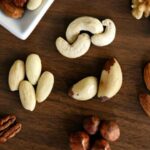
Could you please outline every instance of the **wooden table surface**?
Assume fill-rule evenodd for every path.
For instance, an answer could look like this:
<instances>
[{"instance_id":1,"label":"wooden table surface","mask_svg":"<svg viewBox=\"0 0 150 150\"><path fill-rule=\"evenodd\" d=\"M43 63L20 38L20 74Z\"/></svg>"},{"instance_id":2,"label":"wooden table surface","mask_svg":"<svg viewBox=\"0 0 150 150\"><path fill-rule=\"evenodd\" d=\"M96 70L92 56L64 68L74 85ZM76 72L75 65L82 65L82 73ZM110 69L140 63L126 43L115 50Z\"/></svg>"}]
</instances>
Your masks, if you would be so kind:
<instances>
[{"instance_id":1,"label":"wooden table surface","mask_svg":"<svg viewBox=\"0 0 150 150\"><path fill-rule=\"evenodd\" d=\"M138 94L143 91L147 92L143 80L142 73L145 63L150 60L150 19L143 19L138 21L131 16L130 0L75 0L56 0L52 6L29 38L25 41L19 40L0 26L0 115L5 114L15 114L23 125L23 131L14 138L8 141L6 144L0 145L0 150L69 150L68 136L71 132L80 130L81 128L82 120L86 115L97 114L102 118L111 119L116 119L120 125L121 131L121 138L116 142L111 144L112 150L150 150L150 118L147 117L140 106L138 98ZM55 46L55 41L58 36L65 36L65 31L69 23L78 16L83 16L85 15L94 16L100 19L111 18L115 21L117 28L117 35L115 41L109 46L100 48L92 45L90 50L85 56L73 60L65 58L58 53ZM8 74L11 64L17 59L21 59L25 60L28 54L35 53L39 54L42 60L43 71L47 70L52 72L55 76L55 84L52 93L45 103L38 104L34 112L30 112L23 109L20 102L18 92L10 92L7 81ZM119 93L113 98L105 103L101 103L98 98L85 102L79 102L74 100L67 96L67 92L70 86L77 81L89 75L94 75L99 78L103 65L107 59L114 56L118 59L122 67L124 79L123 85Z\"/></svg>"}]
</instances>

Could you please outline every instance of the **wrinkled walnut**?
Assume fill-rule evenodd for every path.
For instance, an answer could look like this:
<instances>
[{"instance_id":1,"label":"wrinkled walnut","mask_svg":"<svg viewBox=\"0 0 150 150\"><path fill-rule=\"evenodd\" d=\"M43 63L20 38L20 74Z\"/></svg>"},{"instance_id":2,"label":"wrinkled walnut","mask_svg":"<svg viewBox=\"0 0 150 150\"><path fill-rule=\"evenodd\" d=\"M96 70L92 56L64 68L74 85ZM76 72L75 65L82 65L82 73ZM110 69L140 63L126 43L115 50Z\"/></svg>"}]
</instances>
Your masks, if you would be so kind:
<instances>
[{"instance_id":1,"label":"wrinkled walnut","mask_svg":"<svg viewBox=\"0 0 150 150\"><path fill-rule=\"evenodd\" d=\"M149 17L150 13L150 0L132 0L133 5L132 3L131 7L133 8L132 13L132 14L136 19L140 19L144 16L143 15L146 17Z\"/></svg>"},{"instance_id":2,"label":"wrinkled walnut","mask_svg":"<svg viewBox=\"0 0 150 150\"><path fill-rule=\"evenodd\" d=\"M1 120L0 118L0 144L4 143L8 140L12 138L18 133L19 133L22 127L22 125L23 124L14 122L16 121L16 117L13 115L9 115L5 117L4 116Z\"/></svg>"},{"instance_id":3,"label":"wrinkled walnut","mask_svg":"<svg viewBox=\"0 0 150 150\"><path fill-rule=\"evenodd\" d=\"M24 7L28 0L13 0L13 3L18 7Z\"/></svg>"},{"instance_id":4,"label":"wrinkled walnut","mask_svg":"<svg viewBox=\"0 0 150 150\"><path fill-rule=\"evenodd\" d=\"M72 134L70 138L70 144L71 150L88 150L89 148L89 139L90 141L88 134L87 134L84 132L79 132Z\"/></svg>"},{"instance_id":5,"label":"wrinkled walnut","mask_svg":"<svg viewBox=\"0 0 150 150\"><path fill-rule=\"evenodd\" d=\"M0 7L1 9L6 15L15 19L21 18L22 17L24 13L24 9L20 7L15 6L13 2L9 0L0 0Z\"/></svg>"},{"instance_id":6,"label":"wrinkled walnut","mask_svg":"<svg viewBox=\"0 0 150 150\"><path fill-rule=\"evenodd\" d=\"M117 140L120 136L120 130L118 124L114 121L103 121L100 127L100 132L103 138L109 141L113 142Z\"/></svg>"},{"instance_id":7,"label":"wrinkled walnut","mask_svg":"<svg viewBox=\"0 0 150 150\"><path fill-rule=\"evenodd\" d=\"M95 133L99 130L98 129L100 122L100 120L98 116L91 116L87 118L86 118L83 123L83 126L85 130L88 134L92 135L97 134Z\"/></svg>"},{"instance_id":8,"label":"wrinkled walnut","mask_svg":"<svg viewBox=\"0 0 150 150\"><path fill-rule=\"evenodd\" d=\"M105 140L97 140L93 146L91 150L111 150L109 143Z\"/></svg>"}]
</instances>

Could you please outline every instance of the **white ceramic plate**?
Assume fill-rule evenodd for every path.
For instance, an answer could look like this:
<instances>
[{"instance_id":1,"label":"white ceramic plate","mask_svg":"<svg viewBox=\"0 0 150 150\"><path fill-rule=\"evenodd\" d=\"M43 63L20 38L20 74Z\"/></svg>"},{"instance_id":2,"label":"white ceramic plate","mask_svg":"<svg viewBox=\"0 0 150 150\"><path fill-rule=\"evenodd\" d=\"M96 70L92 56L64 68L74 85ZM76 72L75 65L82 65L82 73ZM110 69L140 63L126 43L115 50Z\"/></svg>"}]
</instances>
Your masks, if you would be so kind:
<instances>
[{"instance_id":1,"label":"white ceramic plate","mask_svg":"<svg viewBox=\"0 0 150 150\"><path fill-rule=\"evenodd\" d=\"M0 25L1 25L17 37L23 40L27 39L28 37L35 28L48 9L50 7L54 0L43 0L43 1L40 7L37 9L33 11L28 11L27 9L24 15L21 19L16 20L6 16L7 15L4 15L0 10Z\"/></svg>"}]
</instances>

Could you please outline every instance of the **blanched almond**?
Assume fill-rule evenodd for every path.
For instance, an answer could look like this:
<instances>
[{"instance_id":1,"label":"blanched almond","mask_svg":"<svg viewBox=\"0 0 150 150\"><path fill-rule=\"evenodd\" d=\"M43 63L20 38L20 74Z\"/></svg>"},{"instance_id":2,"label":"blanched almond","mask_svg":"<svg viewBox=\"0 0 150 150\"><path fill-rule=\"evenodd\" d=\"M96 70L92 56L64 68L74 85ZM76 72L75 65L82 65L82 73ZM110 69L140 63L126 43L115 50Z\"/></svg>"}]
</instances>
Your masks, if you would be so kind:
<instances>
[{"instance_id":1,"label":"blanched almond","mask_svg":"<svg viewBox=\"0 0 150 150\"><path fill-rule=\"evenodd\" d=\"M28 80L32 83L30 84L35 85L37 82L40 76L42 68L41 60L39 56L40 55L35 54L31 54L27 57L26 64L26 73Z\"/></svg>"},{"instance_id":2,"label":"blanched almond","mask_svg":"<svg viewBox=\"0 0 150 150\"><path fill-rule=\"evenodd\" d=\"M25 66L23 61L21 60L16 60L11 67L9 72L8 79L9 87L11 91L17 91L19 87L19 83L23 80L24 80L25 76Z\"/></svg>"},{"instance_id":3,"label":"blanched almond","mask_svg":"<svg viewBox=\"0 0 150 150\"><path fill-rule=\"evenodd\" d=\"M47 71L45 71L41 76L38 82L36 92L36 98L37 102L41 103L41 102L45 101L47 97L48 97L52 90L54 83L54 78L53 74Z\"/></svg>"},{"instance_id":4,"label":"blanched almond","mask_svg":"<svg viewBox=\"0 0 150 150\"><path fill-rule=\"evenodd\" d=\"M24 81L21 82L19 86L19 93L21 102L23 107L28 110L33 111L35 109L36 103L35 91L34 88L30 82L24 80Z\"/></svg>"},{"instance_id":5,"label":"blanched almond","mask_svg":"<svg viewBox=\"0 0 150 150\"><path fill-rule=\"evenodd\" d=\"M27 9L30 10L34 10L38 8L41 4L43 0L29 0L27 4Z\"/></svg>"}]
</instances>

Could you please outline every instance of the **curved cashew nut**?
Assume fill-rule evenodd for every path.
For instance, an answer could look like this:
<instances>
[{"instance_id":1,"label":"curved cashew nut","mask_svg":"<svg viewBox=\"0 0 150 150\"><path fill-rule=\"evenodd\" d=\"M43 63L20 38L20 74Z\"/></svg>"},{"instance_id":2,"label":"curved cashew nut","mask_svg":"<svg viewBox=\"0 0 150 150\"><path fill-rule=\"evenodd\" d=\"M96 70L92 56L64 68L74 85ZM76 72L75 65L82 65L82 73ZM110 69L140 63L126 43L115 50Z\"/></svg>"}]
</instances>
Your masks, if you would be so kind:
<instances>
[{"instance_id":1,"label":"curved cashew nut","mask_svg":"<svg viewBox=\"0 0 150 150\"><path fill-rule=\"evenodd\" d=\"M105 33L96 34L92 36L91 40L93 44L100 47L102 46L106 46L113 42L114 38L115 40L116 31L116 27L113 21L109 19L106 19L102 21L103 26L106 26L106 28L104 32Z\"/></svg>"},{"instance_id":2,"label":"curved cashew nut","mask_svg":"<svg viewBox=\"0 0 150 150\"><path fill-rule=\"evenodd\" d=\"M84 16L85 17L80 17L76 19L72 22L69 25L66 32L66 37L69 42L72 43L76 40L81 31L88 31L92 33L93 34L97 34L103 32L103 27L101 22L96 18L92 17Z\"/></svg>"},{"instance_id":3,"label":"curved cashew nut","mask_svg":"<svg viewBox=\"0 0 150 150\"><path fill-rule=\"evenodd\" d=\"M77 58L83 55L89 50L91 43L90 36L88 34L84 33L82 34L80 34L75 42L71 45L65 40L61 37L58 37L56 41L56 46L59 52L64 56L70 58Z\"/></svg>"}]
</instances>

